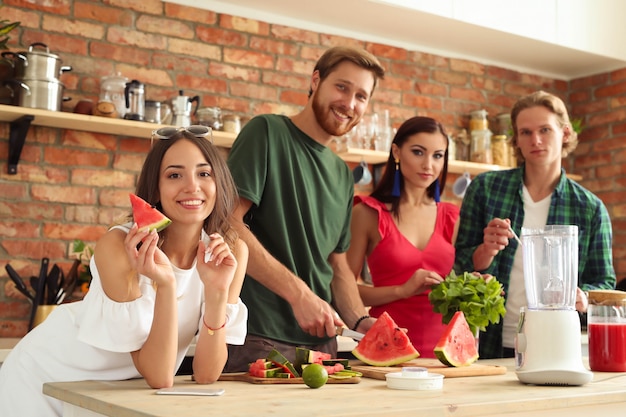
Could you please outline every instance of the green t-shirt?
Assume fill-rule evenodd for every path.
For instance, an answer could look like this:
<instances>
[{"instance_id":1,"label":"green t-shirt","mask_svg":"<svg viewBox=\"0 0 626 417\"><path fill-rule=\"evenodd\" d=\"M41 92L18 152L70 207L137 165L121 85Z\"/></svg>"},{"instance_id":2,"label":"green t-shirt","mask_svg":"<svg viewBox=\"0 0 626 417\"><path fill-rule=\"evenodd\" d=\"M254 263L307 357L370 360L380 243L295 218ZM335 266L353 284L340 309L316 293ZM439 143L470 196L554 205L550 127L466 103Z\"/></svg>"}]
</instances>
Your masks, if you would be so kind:
<instances>
[{"instance_id":1,"label":"green t-shirt","mask_svg":"<svg viewBox=\"0 0 626 417\"><path fill-rule=\"evenodd\" d=\"M253 204L245 219L253 234L272 255L304 281L320 298L330 303L332 298L330 285L334 272L328 261L329 254L345 252L349 248L351 211L354 191L353 175L346 163L327 147L315 141L295 126L287 116L263 115L254 118L247 123L234 143L228 158L228 164L241 197L250 200ZM249 311L248 333L289 343L312 345L322 343L328 340L311 336L300 328L288 303L250 276L246 276L241 296Z\"/></svg>"}]
</instances>

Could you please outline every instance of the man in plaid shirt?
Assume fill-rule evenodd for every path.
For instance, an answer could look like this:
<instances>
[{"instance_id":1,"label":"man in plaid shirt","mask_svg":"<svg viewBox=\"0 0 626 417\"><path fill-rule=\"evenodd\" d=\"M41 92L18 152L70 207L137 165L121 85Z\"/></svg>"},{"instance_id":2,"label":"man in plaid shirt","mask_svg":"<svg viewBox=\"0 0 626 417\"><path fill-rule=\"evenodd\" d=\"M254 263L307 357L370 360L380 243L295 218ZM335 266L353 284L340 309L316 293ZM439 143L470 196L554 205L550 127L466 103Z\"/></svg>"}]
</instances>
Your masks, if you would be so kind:
<instances>
[{"instance_id":1,"label":"man in plaid shirt","mask_svg":"<svg viewBox=\"0 0 626 417\"><path fill-rule=\"evenodd\" d=\"M614 288L616 279L612 261L612 228L607 209L599 198L566 176L560 161L577 147L577 134L573 130L564 103L556 96L540 91L520 99L514 106L511 115L513 134L512 142L522 166L516 169L483 173L474 179L465 194L460 215L460 226L456 245L455 272L476 271L493 275L504 285L507 313L501 322L490 326L480 335L479 354L482 359L514 357L514 342L520 307L526 306L521 248L513 238L509 226L519 235L522 227L540 228L546 225L577 225L579 242L578 288L576 307L579 312L586 312L587 300L583 291Z\"/></svg>"}]
</instances>

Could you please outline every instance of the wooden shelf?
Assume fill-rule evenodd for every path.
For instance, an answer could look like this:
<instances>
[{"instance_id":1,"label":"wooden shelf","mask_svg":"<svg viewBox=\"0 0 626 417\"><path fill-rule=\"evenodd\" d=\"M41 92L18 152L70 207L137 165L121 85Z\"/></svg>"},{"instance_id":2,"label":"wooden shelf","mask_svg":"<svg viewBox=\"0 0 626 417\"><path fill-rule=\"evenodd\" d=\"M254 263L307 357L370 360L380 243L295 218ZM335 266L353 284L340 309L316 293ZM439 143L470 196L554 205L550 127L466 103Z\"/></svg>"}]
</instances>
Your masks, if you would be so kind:
<instances>
[{"instance_id":1,"label":"wooden shelf","mask_svg":"<svg viewBox=\"0 0 626 417\"><path fill-rule=\"evenodd\" d=\"M0 121L7 122L12 122L23 116L30 115L34 117L31 125L109 134L120 136L150 139L153 130L167 125L113 118L78 114L66 112L37 109L7 105L0 105ZM235 139L236 135L227 132L213 131L214 144L217 146L230 148Z\"/></svg>"},{"instance_id":2,"label":"wooden shelf","mask_svg":"<svg viewBox=\"0 0 626 417\"><path fill-rule=\"evenodd\" d=\"M109 134L120 136L150 139L152 131L166 125L120 119L78 114L58 111L53 111L0 104L0 122L12 122L23 116L34 116L31 125ZM347 162L359 163L363 160L369 164L377 165L386 163L389 156L388 151L379 151L355 148L349 148L346 150L337 152L342 159ZM483 172L490 171L508 169L507 167L463 161L450 160L448 168L450 173L460 174L467 172L471 175L476 175ZM214 145L230 149L237 135L227 132L213 131ZM583 178L577 175L567 174L571 179L579 180Z\"/></svg>"},{"instance_id":3,"label":"wooden shelf","mask_svg":"<svg viewBox=\"0 0 626 417\"><path fill-rule=\"evenodd\" d=\"M389 152L355 148L349 148L344 151L337 152L340 157L347 162L351 162L360 163L362 160L369 164L377 165L386 163L389 156ZM449 160L448 165L448 173L461 174L467 172L472 176L489 171L493 171L506 170L511 168L498 165L478 163L474 162L453 160ZM579 175L573 174L567 174L568 177L574 180L579 181L583 178Z\"/></svg>"}]
</instances>

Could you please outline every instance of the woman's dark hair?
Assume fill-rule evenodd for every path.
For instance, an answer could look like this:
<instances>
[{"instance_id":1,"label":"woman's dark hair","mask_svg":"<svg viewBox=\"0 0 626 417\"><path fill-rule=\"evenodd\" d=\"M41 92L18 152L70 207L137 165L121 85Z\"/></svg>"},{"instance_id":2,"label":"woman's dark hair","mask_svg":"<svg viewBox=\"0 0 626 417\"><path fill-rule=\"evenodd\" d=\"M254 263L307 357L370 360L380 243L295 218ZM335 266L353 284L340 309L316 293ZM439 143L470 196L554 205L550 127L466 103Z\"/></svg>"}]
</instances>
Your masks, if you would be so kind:
<instances>
[{"instance_id":1,"label":"woman's dark hair","mask_svg":"<svg viewBox=\"0 0 626 417\"><path fill-rule=\"evenodd\" d=\"M447 140L448 136L443 126L439 122L429 117L417 116L407 120L400 126L395 135L392 143L400 147L407 141L409 137L419 133L440 133ZM396 217L399 215L398 210L400 198L392 196L395 173L395 161L392 150L390 150L389 157L384 169L383 176L371 194L371 196L384 203L391 203L391 208L390 212ZM439 178L439 184L442 194L445 187L448 169L448 147L446 147L444 158L444 165ZM427 196L434 198L436 184L433 182L427 189ZM400 189L403 190L404 178L400 174Z\"/></svg>"},{"instance_id":2,"label":"woman's dark hair","mask_svg":"<svg viewBox=\"0 0 626 417\"><path fill-rule=\"evenodd\" d=\"M144 162L138 181L135 193L162 212L162 208L159 199L159 184L161 164L165 154L175 143L181 140L186 140L196 145L212 168L213 176L216 186L216 197L215 206L211 214L205 219L203 228L207 234L216 232L221 234L232 249L237 238L237 234L228 221L233 211L238 198L238 195L234 181L224 159L217 148L210 143L206 138L198 137L186 131L180 131L168 139L156 139ZM161 238L167 230L167 228L160 232Z\"/></svg>"}]
</instances>

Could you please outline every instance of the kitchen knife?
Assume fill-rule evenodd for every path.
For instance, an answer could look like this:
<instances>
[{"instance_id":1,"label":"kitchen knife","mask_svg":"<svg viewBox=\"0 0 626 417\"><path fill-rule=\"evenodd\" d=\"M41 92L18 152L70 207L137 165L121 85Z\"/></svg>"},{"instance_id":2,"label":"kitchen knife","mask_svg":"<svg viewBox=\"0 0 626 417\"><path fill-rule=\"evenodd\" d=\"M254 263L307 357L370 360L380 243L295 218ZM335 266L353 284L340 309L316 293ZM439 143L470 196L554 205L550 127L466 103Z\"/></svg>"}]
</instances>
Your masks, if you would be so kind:
<instances>
[{"instance_id":1,"label":"kitchen knife","mask_svg":"<svg viewBox=\"0 0 626 417\"><path fill-rule=\"evenodd\" d=\"M35 290L35 294L32 307L31 316L29 322L29 330L32 330L36 313L39 306L44 304L45 300L44 295L45 290L46 278L48 274L48 269L49 259L44 257L41 262L39 277L36 282L37 285ZM31 284L35 281L31 278Z\"/></svg>"},{"instance_id":2,"label":"kitchen knife","mask_svg":"<svg viewBox=\"0 0 626 417\"><path fill-rule=\"evenodd\" d=\"M56 300L58 289L59 272L60 270L57 264L54 264L51 270L46 279L46 285L47 289L46 298L46 304L51 305L56 304Z\"/></svg>"},{"instance_id":3,"label":"kitchen knife","mask_svg":"<svg viewBox=\"0 0 626 417\"><path fill-rule=\"evenodd\" d=\"M10 264L6 264L5 267L10 278L15 284L18 291L25 295L29 299L33 301L34 297L28 289L22 279L19 275Z\"/></svg>"},{"instance_id":4,"label":"kitchen knife","mask_svg":"<svg viewBox=\"0 0 626 417\"><path fill-rule=\"evenodd\" d=\"M337 334L340 335L351 338L354 340L359 341L364 337L364 334L359 332L354 331L343 327L337 326L336 329Z\"/></svg>"}]
</instances>

